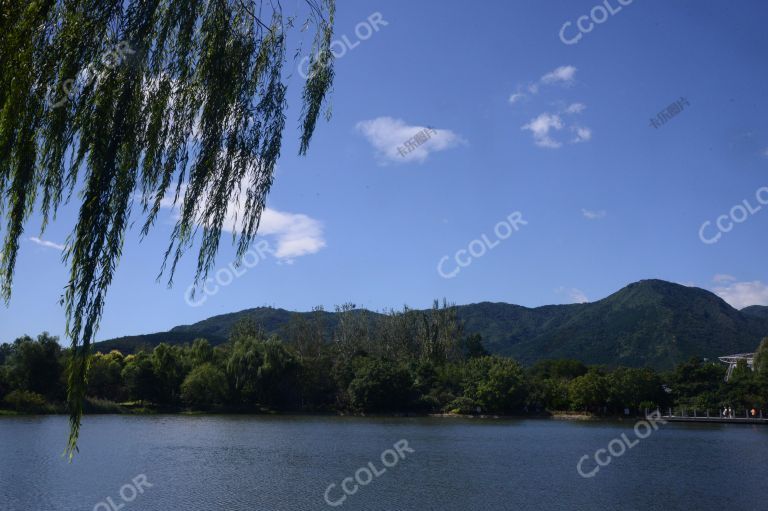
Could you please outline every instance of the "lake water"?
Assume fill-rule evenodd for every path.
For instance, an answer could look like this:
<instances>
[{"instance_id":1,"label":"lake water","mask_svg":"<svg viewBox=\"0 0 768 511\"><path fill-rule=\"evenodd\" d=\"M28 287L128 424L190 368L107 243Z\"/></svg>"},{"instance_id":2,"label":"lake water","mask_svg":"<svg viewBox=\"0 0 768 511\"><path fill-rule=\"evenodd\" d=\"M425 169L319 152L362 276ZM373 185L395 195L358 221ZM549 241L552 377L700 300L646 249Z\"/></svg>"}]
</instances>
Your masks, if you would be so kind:
<instances>
[{"instance_id":1,"label":"lake water","mask_svg":"<svg viewBox=\"0 0 768 511\"><path fill-rule=\"evenodd\" d=\"M586 423L537 420L493 421L430 418L380 419L329 417L159 416L88 416L83 426L80 453L70 465L61 457L67 433L66 417L0 418L0 509L18 511L71 510L119 511L192 510L476 510L768 510L768 426L665 424L656 429L633 428L634 422ZM588 474L595 468L594 452L624 434L633 448L627 449L624 440L610 445L613 454L625 451L589 478L580 477L576 466L585 454L582 471ZM344 484L352 495L345 495L341 482L356 475L366 486L350 479ZM606 452L599 459L606 464Z\"/></svg>"}]
</instances>

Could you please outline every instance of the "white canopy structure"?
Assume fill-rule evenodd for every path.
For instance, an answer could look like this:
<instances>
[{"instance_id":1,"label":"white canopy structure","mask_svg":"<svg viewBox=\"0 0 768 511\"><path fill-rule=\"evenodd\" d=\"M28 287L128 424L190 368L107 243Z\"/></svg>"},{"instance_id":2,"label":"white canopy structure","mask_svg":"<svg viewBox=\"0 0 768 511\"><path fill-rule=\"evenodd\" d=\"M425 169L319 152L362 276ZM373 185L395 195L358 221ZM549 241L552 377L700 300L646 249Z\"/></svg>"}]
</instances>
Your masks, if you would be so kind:
<instances>
[{"instance_id":1,"label":"white canopy structure","mask_svg":"<svg viewBox=\"0 0 768 511\"><path fill-rule=\"evenodd\" d=\"M728 381L730 378L739 361L745 360L748 367L752 370L754 370L754 353L743 353L739 354L718 357L720 361L728 365L728 369L726 374L725 381Z\"/></svg>"}]
</instances>

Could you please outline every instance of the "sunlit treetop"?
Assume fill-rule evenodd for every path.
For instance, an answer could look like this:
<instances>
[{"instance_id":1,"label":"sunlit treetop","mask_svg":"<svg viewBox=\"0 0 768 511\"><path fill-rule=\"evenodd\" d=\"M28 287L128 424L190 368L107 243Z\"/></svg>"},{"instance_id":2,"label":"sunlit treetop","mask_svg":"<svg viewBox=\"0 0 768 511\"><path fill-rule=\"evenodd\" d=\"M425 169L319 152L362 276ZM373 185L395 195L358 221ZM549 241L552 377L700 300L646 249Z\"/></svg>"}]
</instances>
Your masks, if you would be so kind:
<instances>
[{"instance_id":1,"label":"sunlit treetop","mask_svg":"<svg viewBox=\"0 0 768 511\"><path fill-rule=\"evenodd\" d=\"M0 0L0 220L5 231L0 258L0 294L9 302L15 265L24 224L37 206L43 219L43 228L75 191L80 210L63 254L71 272L63 297L72 352L68 373L68 400L71 416L70 456L76 447L88 368L88 356L121 251L132 207L142 208L142 237L151 229L167 190L180 211L162 267L171 282L177 262L186 249L199 239L196 282L203 280L215 259L229 199L239 193L243 201L236 229L238 256L242 256L255 236L281 148L286 106L286 37L293 27L294 18L284 17L280 3L247 0ZM305 154L333 78L331 44L335 7L335 0L305 0L309 13L300 30L314 29L310 68L304 87L300 126L300 153Z\"/></svg>"}]
</instances>

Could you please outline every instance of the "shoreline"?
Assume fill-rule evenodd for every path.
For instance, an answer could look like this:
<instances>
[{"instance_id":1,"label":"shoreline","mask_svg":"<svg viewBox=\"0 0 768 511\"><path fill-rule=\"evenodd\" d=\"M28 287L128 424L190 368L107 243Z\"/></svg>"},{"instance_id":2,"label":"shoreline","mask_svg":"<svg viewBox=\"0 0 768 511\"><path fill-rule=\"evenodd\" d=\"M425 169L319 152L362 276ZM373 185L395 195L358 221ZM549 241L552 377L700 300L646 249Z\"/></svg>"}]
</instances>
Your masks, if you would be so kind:
<instances>
[{"instance_id":1,"label":"shoreline","mask_svg":"<svg viewBox=\"0 0 768 511\"><path fill-rule=\"evenodd\" d=\"M102 416L106 415L127 416L174 415L183 416L225 416L280 417L340 417L378 419L409 418L430 418L493 421L538 420L560 420L582 422L619 421L644 419L640 416L635 417L615 416L599 416L575 412L559 412L511 415L501 414L470 414L406 412L396 413L365 413L288 411L284 412L268 411L248 411L226 410L215 411L171 410L152 410L144 408L140 410L86 412L83 416ZM0 409L0 417L13 417L59 415L68 416L65 412L60 411L52 412L21 412Z\"/></svg>"},{"instance_id":2,"label":"shoreline","mask_svg":"<svg viewBox=\"0 0 768 511\"><path fill-rule=\"evenodd\" d=\"M512 415L500 414L468 414L411 412L389 413L360 413L325 411L312 412L302 411L278 411L264 410L260 411L220 410L213 411L166 409L154 409L143 407L135 408L121 407L121 410L87 411L83 416L150 416L154 415L175 416L239 416L262 417L340 417L372 419L421 418L492 421L549 420L579 422L634 422L647 419L642 416L607 415L603 416L582 412L566 412L562 411ZM690 417L676 416L660 416L666 422L684 423L768 425L768 419L751 418ZM67 416L68 414L61 410L42 412L21 412L12 410L0 409L0 420L7 417L58 416Z\"/></svg>"}]
</instances>

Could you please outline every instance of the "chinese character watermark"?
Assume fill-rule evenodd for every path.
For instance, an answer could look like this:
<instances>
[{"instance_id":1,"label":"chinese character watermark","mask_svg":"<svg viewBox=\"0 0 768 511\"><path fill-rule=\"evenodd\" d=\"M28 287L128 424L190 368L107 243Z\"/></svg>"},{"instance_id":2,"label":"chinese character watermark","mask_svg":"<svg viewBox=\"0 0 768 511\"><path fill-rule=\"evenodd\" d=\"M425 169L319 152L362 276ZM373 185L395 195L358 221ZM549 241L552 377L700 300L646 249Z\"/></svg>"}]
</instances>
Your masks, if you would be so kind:
<instances>
[{"instance_id":1,"label":"chinese character watermark","mask_svg":"<svg viewBox=\"0 0 768 511\"><path fill-rule=\"evenodd\" d=\"M404 143L404 146L398 146L397 150L401 157L405 157L409 153L428 141L432 136L437 134L437 130L430 127L422 129Z\"/></svg>"},{"instance_id":2,"label":"chinese character watermark","mask_svg":"<svg viewBox=\"0 0 768 511\"><path fill-rule=\"evenodd\" d=\"M683 111L684 106L691 106L686 98L682 97L671 104L664 110L658 113L655 117L650 119L650 126L657 129Z\"/></svg>"}]
</instances>

